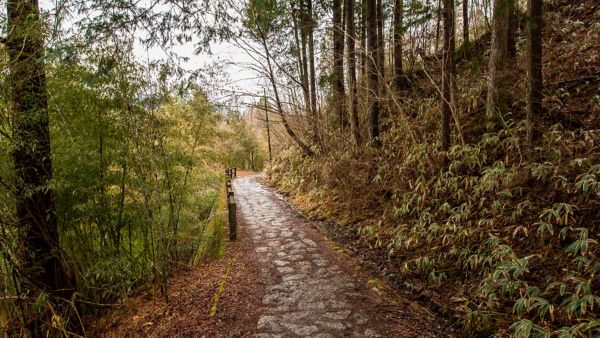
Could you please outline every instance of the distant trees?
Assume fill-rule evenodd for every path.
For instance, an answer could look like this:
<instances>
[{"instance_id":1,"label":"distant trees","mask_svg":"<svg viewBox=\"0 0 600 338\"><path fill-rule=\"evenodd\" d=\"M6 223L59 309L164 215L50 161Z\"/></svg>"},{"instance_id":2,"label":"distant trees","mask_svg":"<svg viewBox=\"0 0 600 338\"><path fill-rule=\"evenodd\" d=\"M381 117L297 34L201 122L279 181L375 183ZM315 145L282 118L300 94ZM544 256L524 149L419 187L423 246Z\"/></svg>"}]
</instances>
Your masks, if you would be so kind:
<instances>
[{"instance_id":1,"label":"distant trees","mask_svg":"<svg viewBox=\"0 0 600 338\"><path fill-rule=\"evenodd\" d=\"M371 144L376 145L380 142L381 125L388 119L382 120L382 111L388 111L387 88L392 88L396 91L407 90L408 78L407 70L414 72L419 60L437 55L438 42L444 44L441 50L441 67L439 86L441 137L441 149L448 150L451 145L452 121L458 122L458 116L454 109L456 46L456 10L462 10L462 39L467 53L473 38L479 39L490 23L491 42L484 118L486 130L494 131L499 118L507 109L506 77L510 75L507 66L516 53L516 35L519 18L517 0L496 0L491 2L472 0L463 0L457 4L454 0L426 1L394 0L390 2L379 0L335 0L326 5L319 2L316 11L312 0L301 0L280 5L290 7L291 16L281 20L289 20L293 35L289 40L296 56L297 80L288 70L284 56L278 56L272 71L286 74L302 93L296 97L290 87L292 99L303 96L303 109L310 122L311 143L317 146L323 142L321 130L325 130L324 117L319 114L318 103L320 96L317 83L323 80L323 69L329 72L330 85L328 93L332 117L338 127L353 126L349 131L356 144L360 144L361 103L358 98L365 97L364 114L365 130ZM321 17L323 10L331 12L330 30L320 30L324 25L318 23L315 17ZM281 35L279 44L285 45L287 36ZM319 44L315 39L324 39L327 35L326 43ZM386 23L386 17L391 14L393 19ZM316 58L315 50L323 57Z\"/></svg>"},{"instance_id":2,"label":"distant trees","mask_svg":"<svg viewBox=\"0 0 600 338\"><path fill-rule=\"evenodd\" d=\"M518 0L495 0L490 2L481 0L441 0L437 1L401 0L386 1L380 0L335 0L329 3L302 0L280 3L290 8L291 16L281 19L289 21L293 36L287 38L282 30L277 43L282 47L289 42L297 71L290 72L285 55L278 55L273 70L292 81L283 96L290 95L291 102L297 102L297 98L303 97L302 104L311 138L309 148L313 145L321 147L329 130L326 121L336 121L332 124L339 127L353 126L342 135L352 135L355 144L360 144L361 131L366 134L370 144L378 146L382 130L395 115L381 113L403 108L399 102L390 106L387 89L392 88L403 95L411 96L408 85L409 77L421 76L419 67L430 63L433 58L441 57L441 68L438 73L431 73L429 69L422 68L438 88L440 116L440 145L443 150L450 150L453 129L457 131L458 138L464 144L464 136L459 125L460 112L455 111L456 62L470 56L456 55L457 34L462 34L462 53L468 52L470 48L489 32L491 37L483 118L485 130L495 131L502 115L508 111L507 77L512 76L509 66L516 54L516 36L520 18ZM321 115L318 110L319 102L324 96L328 96L329 111L333 112L331 117ZM456 29L457 10L462 11L462 26ZM316 22L328 11L332 20ZM330 87L319 87L327 77ZM282 104L282 109L296 109ZM410 111L409 116L416 116L418 112ZM386 22L386 16L392 19Z\"/></svg>"},{"instance_id":3,"label":"distant trees","mask_svg":"<svg viewBox=\"0 0 600 338\"><path fill-rule=\"evenodd\" d=\"M261 56L266 64L265 67L265 74L268 78L275 98L275 106L287 133L297 146L307 155L311 156L314 152L298 135L293 129L286 118L284 106L277 81L276 74L277 66L271 51L270 40L271 36L277 27L284 9L274 2L259 0L253 0L247 4L245 10L245 20L244 25L246 29L247 37L259 43L262 50ZM318 142L318 121L316 117L316 92L314 74L314 60L309 62L310 74L310 92L311 108L315 108L311 112L312 116L311 123L315 128L313 131L313 139ZM306 33L309 37L308 41L309 59L313 58L314 48L311 37L312 33L312 24L303 23L302 27L306 29ZM306 13L307 20L312 21L312 15ZM312 13L312 7L308 4L306 10Z\"/></svg>"}]
</instances>

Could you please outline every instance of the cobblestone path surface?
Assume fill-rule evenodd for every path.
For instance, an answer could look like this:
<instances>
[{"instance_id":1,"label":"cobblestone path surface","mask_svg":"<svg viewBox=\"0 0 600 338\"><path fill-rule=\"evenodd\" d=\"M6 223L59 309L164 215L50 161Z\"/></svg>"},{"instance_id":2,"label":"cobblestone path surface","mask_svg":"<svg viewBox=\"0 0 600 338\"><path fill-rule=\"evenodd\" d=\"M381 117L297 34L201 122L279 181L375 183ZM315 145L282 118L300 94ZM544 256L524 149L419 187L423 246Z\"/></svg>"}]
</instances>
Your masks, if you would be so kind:
<instances>
[{"instance_id":1,"label":"cobblestone path surface","mask_svg":"<svg viewBox=\"0 0 600 338\"><path fill-rule=\"evenodd\" d=\"M369 316L368 296L357 285L350 272L339 264L339 255L332 250L304 217L287 205L283 199L259 183L256 175L235 179L234 183L235 195L243 225L247 227L255 243L255 250L262 269L266 286L265 295L262 300L264 310L258 322L259 337L288 337L292 336L329 337L377 337L381 336L376 327L382 324L377 325Z\"/></svg>"}]
</instances>

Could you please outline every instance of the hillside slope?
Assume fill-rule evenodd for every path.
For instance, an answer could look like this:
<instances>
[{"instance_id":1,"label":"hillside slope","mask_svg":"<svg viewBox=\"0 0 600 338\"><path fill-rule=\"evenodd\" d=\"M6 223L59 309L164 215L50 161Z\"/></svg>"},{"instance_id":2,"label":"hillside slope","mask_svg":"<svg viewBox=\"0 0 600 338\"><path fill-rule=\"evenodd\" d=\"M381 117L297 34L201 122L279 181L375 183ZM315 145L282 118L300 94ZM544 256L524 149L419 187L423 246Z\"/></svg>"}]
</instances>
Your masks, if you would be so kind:
<instances>
[{"instance_id":1,"label":"hillside slope","mask_svg":"<svg viewBox=\"0 0 600 338\"><path fill-rule=\"evenodd\" d=\"M531 161L524 155L525 124L525 40L519 35L519 50L510 75L510 108L503 116L503 129L493 133L485 133L483 119L485 109L487 60L486 48L476 49L459 63L453 136L455 145L447 154L440 152L437 143L439 66L435 62L424 65L411 88L401 99L401 110L388 101L388 115L380 149L354 148L341 138L334 140L316 157L305 157L295 150L286 152L269 168L270 182L292 198L295 204L312 217L324 221L324 229L362 258L366 265L377 270L389 280L438 306L458 319L465 333L476 336L500 335L533 336L596 336L600 334L599 310L600 306L600 245L600 147L600 7L596 1L553 0L545 2L544 65L544 116L536 116L537 146Z\"/></svg>"}]
</instances>

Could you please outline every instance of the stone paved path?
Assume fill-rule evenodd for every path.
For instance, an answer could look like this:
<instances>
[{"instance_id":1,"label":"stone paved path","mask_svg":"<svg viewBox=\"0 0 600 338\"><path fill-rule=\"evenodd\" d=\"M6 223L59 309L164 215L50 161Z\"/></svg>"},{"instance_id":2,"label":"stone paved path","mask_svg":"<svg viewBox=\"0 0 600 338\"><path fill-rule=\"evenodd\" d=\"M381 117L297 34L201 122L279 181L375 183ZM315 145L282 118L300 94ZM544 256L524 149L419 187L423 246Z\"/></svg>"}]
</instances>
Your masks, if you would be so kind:
<instances>
[{"instance_id":1,"label":"stone paved path","mask_svg":"<svg viewBox=\"0 0 600 338\"><path fill-rule=\"evenodd\" d=\"M284 200L260 184L256 175L235 179L234 186L240 216L256 244L255 249L267 284L263 301L264 311L258 322L259 337L288 337L292 336L333 337L347 336L360 337L380 337L368 315L366 307L360 305L365 302L366 296L360 292L352 277L336 262L335 254L316 234L309 222L287 205Z\"/></svg>"}]
</instances>

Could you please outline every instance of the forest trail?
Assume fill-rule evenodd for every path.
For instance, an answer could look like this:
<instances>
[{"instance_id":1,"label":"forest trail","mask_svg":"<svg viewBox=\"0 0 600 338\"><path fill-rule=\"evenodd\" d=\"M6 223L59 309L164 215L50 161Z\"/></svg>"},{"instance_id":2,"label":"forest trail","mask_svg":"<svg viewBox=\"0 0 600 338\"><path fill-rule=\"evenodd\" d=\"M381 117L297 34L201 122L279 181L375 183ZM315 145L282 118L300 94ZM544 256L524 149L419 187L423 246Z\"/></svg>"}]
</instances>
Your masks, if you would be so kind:
<instances>
[{"instance_id":1,"label":"forest trail","mask_svg":"<svg viewBox=\"0 0 600 338\"><path fill-rule=\"evenodd\" d=\"M168 280L169 303L149 290L138 293L94 323L88 336L111 337L287 337L452 337L451 331L445 323L407 295L398 292L360 269L358 263L333 242L326 239L318 230L317 224L306 219L300 212L289 205L283 197L261 183L260 175L243 172L233 182L238 212L238 240L225 242L225 255L214 261L207 261L192 269L179 273Z\"/></svg>"},{"instance_id":2,"label":"forest trail","mask_svg":"<svg viewBox=\"0 0 600 338\"><path fill-rule=\"evenodd\" d=\"M326 240L316 229L317 225L305 219L303 215L289 206L283 198L261 184L258 174L235 179L233 184L239 209L238 218L253 240L254 248L265 286L261 314L256 328L259 337L282 337L299 336L322 337L399 337L436 336L441 332L438 322L424 309L417 304L398 295L390 297L382 283L361 273L349 258L333 249L334 245Z\"/></svg>"}]
</instances>

